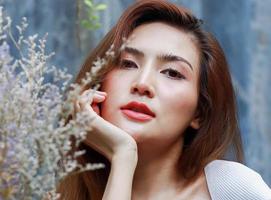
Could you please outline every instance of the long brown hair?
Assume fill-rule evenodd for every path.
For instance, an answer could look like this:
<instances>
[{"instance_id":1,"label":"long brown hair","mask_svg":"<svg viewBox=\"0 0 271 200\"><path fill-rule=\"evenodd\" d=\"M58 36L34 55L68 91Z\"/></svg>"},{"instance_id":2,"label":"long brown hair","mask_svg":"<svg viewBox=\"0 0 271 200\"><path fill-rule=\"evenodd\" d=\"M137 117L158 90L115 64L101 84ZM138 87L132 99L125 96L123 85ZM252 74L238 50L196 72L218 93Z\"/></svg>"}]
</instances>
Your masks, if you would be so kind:
<instances>
[{"instance_id":1,"label":"long brown hair","mask_svg":"<svg viewBox=\"0 0 271 200\"><path fill-rule=\"evenodd\" d=\"M160 21L178 28L188 34L192 35L195 40L200 56L199 95L197 114L200 120L200 128L196 130L189 128L184 132L184 145L179 164L180 174L189 182L193 181L199 174L206 164L215 159L223 159L226 153L229 148L234 148L236 160L241 162L243 158L241 139L237 120L235 100L234 92L227 62L222 49L214 36L202 28L202 21L196 18L191 12L184 8L162 0L150 0L146 1L140 1L129 7L122 15L117 23L88 57L83 65L76 78L75 82L80 83L80 81L91 68L93 61L98 57L104 57L106 52L113 43L116 52L121 47L123 38L128 38L132 31L141 24ZM110 163L103 156L84 144L80 146L88 152L79 160L83 163L90 162L102 162L106 164L106 168L99 170L87 172L69 177L60 184L59 190L62 194L64 199L90 199L94 200L101 199L105 188L110 169ZM98 73L96 81L101 82L108 71L110 71L114 65L113 61Z\"/></svg>"}]
</instances>

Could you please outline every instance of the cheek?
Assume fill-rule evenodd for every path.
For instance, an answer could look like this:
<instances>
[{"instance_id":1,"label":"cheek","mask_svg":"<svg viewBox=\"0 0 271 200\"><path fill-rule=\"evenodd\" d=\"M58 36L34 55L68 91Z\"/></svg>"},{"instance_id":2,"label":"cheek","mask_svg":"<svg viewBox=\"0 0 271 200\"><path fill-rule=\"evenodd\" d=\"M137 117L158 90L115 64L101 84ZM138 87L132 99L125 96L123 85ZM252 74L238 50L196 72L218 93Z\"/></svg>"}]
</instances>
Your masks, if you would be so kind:
<instances>
[{"instance_id":1,"label":"cheek","mask_svg":"<svg viewBox=\"0 0 271 200\"><path fill-rule=\"evenodd\" d=\"M114 78L116 75L114 74L116 74L115 70L113 70L107 73L107 74L104 78L104 80L101 85L101 89L102 91L106 91L111 90L112 85L113 86L112 82L113 83L115 82Z\"/></svg>"},{"instance_id":2,"label":"cheek","mask_svg":"<svg viewBox=\"0 0 271 200\"><path fill-rule=\"evenodd\" d=\"M107 75L105 80L102 84L101 89L101 91L103 91L107 93L107 96L105 100L101 104L101 116L106 119L114 115L110 114L113 112L112 108L113 107L109 105L115 105L116 103L116 98L113 98L118 95L118 93L117 95L118 90L116 90L114 80L112 77L113 77L110 72L110 75Z\"/></svg>"},{"instance_id":3,"label":"cheek","mask_svg":"<svg viewBox=\"0 0 271 200\"><path fill-rule=\"evenodd\" d=\"M182 138L184 131L189 127L191 122L194 117L195 109L196 111L197 102L195 96L191 94L189 96L182 92L173 94L169 94L163 98L161 98L159 116L157 120L156 126L154 130L158 132L156 135L160 138L159 141L164 143L169 142L169 143L177 141Z\"/></svg>"},{"instance_id":4,"label":"cheek","mask_svg":"<svg viewBox=\"0 0 271 200\"><path fill-rule=\"evenodd\" d=\"M115 113L122 104L124 101L125 92L127 91L127 84L122 84L126 81L124 79L118 71L114 71L109 72L105 78L101 86L101 90L107 93L107 96L105 101L101 103L101 116L105 119L113 123L115 120L116 113Z\"/></svg>"},{"instance_id":5,"label":"cheek","mask_svg":"<svg viewBox=\"0 0 271 200\"><path fill-rule=\"evenodd\" d=\"M165 91L164 92L160 94L160 103L161 105L160 114L166 113L165 117L166 119L163 123L163 125L170 124L174 125L179 126L180 131L181 130L185 129L193 118L197 107L198 96L197 92L197 88L195 87L191 84L183 84L182 87L178 85L171 86L170 89L161 88L161 91Z\"/></svg>"},{"instance_id":6,"label":"cheek","mask_svg":"<svg viewBox=\"0 0 271 200\"><path fill-rule=\"evenodd\" d=\"M117 92L122 92L127 82L128 83L129 81L129 76L126 75L120 71L116 69L114 69L106 75L103 82L101 86L101 90L106 92L109 94L107 95L112 95L116 93ZM124 82L125 84L123 84Z\"/></svg>"}]
</instances>

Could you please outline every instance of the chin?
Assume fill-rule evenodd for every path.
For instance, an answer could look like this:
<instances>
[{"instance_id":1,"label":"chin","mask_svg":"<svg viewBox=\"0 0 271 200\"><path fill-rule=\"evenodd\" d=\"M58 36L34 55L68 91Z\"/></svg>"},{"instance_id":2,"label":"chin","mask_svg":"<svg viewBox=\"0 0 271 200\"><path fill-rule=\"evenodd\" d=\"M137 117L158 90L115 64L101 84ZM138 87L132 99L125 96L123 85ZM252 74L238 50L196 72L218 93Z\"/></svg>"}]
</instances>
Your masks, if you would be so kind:
<instances>
[{"instance_id":1,"label":"chin","mask_svg":"<svg viewBox=\"0 0 271 200\"><path fill-rule=\"evenodd\" d=\"M146 135L150 132L146 130L146 124L143 124L127 120L127 119L121 116L117 116L119 115L115 113L115 115L109 114L105 114L101 116L107 121L111 123L121 129L134 138L137 143L139 142L143 142L145 137L146 140Z\"/></svg>"}]
</instances>

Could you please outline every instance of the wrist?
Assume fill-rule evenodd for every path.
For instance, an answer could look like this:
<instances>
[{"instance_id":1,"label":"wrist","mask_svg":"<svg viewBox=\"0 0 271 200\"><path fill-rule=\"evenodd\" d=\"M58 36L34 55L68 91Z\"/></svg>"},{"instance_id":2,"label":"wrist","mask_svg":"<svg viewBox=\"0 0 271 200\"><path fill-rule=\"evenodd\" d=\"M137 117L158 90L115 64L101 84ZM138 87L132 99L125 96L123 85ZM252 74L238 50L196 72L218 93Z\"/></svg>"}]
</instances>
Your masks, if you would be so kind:
<instances>
[{"instance_id":1,"label":"wrist","mask_svg":"<svg viewBox=\"0 0 271 200\"><path fill-rule=\"evenodd\" d=\"M129 165L134 166L134 168L137 164L138 159L138 155L136 146L131 146L133 147L126 147L121 150L120 150L113 155L111 163L113 165L117 164L118 165L122 164L123 162L126 166Z\"/></svg>"},{"instance_id":2,"label":"wrist","mask_svg":"<svg viewBox=\"0 0 271 200\"><path fill-rule=\"evenodd\" d=\"M114 126L105 120L100 116L97 115L93 120L91 123L91 132L95 133L97 136L94 138L88 138L89 142L90 140L94 143L98 143L101 141L106 141L107 138L112 137L115 135L115 137L109 141L106 142L107 146L103 150L102 152L107 159L112 163L113 162L125 162L126 165L128 162L132 164L131 166L137 164L137 145L135 141L125 132L117 127ZM121 138L119 135L122 134ZM104 143L103 146L105 147Z\"/></svg>"}]
</instances>

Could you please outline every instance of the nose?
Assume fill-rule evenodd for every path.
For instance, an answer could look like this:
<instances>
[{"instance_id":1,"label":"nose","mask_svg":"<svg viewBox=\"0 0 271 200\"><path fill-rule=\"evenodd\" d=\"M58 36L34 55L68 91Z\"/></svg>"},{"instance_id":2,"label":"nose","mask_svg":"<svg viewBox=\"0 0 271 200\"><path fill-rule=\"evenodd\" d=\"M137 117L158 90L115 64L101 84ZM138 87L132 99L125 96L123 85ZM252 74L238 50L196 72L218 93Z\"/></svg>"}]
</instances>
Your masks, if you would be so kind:
<instances>
[{"instance_id":1,"label":"nose","mask_svg":"<svg viewBox=\"0 0 271 200\"><path fill-rule=\"evenodd\" d=\"M139 77L137 77L137 78L132 85L131 89L131 93L134 94L139 94L141 96L146 96L150 98L153 98L155 94L153 86L151 83L153 78L151 72L147 72L145 71L141 73Z\"/></svg>"}]
</instances>

